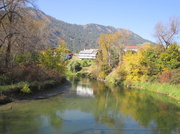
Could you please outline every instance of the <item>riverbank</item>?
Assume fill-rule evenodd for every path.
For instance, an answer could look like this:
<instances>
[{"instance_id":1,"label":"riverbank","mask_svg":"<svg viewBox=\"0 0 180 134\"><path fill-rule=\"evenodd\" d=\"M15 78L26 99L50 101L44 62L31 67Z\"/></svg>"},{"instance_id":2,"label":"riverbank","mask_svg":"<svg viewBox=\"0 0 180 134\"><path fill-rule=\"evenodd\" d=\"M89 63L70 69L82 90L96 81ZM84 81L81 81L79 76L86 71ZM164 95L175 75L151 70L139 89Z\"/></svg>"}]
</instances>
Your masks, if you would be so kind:
<instances>
[{"instance_id":1,"label":"riverbank","mask_svg":"<svg viewBox=\"0 0 180 134\"><path fill-rule=\"evenodd\" d=\"M5 104L11 102L23 100L29 100L38 99L42 99L57 95L63 93L65 91L69 90L71 88L72 84L68 81L64 79L60 84L46 85L47 86L46 88L44 84L43 88L42 86L40 90L36 90L36 88L35 86L33 90L32 88L32 92L28 94L23 94L25 93L20 92L20 87L19 89L16 85L16 88L13 88L13 86L11 86L10 85L9 90L7 85L6 87L7 89L2 90L4 89L1 86L0 89L1 92L0 97L0 105L3 104Z\"/></svg>"},{"instance_id":2,"label":"riverbank","mask_svg":"<svg viewBox=\"0 0 180 134\"><path fill-rule=\"evenodd\" d=\"M167 83L151 83L145 82L147 83L143 82L131 82L129 83L123 82L119 83L118 84L123 85L126 87L134 89L145 90L158 93L158 94L162 94L177 100L180 101L180 85L175 85ZM85 77L92 78L88 72L84 72L82 71L75 74L78 76L83 77ZM95 79L99 80L103 82L111 83L116 85L117 83L111 82L110 80L112 79L101 80L103 79L94 78L93 76L93 79Z\"/></svg>"},{"instance_id":3,"label":"riverbank","mask_svg":"<svg viewBox=\"0 0 180 134\"><path fill-rule=\"evenodd\" d=\"M179 101L180 101L180 85L173 85L166 83L160 84L162 83L152 83L136 82L132 82L131 87L131 88L135 88L141 90L147 90L153 92L160 93L158 94L163 94L170 97L175 99Z\"/></svg>"}]
</instances>

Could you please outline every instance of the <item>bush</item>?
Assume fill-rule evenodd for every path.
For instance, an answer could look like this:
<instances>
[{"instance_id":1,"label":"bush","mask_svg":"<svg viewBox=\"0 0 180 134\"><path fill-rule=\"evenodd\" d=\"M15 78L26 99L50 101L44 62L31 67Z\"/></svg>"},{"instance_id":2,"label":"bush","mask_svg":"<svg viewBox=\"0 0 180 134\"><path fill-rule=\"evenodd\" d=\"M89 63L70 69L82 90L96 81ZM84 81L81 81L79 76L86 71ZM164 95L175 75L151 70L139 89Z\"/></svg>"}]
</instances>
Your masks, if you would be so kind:
<instances>
[{"instance_id":1,"label":"bush","mask_svg":"<svg viewBox=\"0 0 180 134\"><path fill-rule=\"evenodd\" d=\"M26 83L23 85L23 89L22 87L21 92L25 93L26 94L32 93L31 92L31 88L30 90L29 85L30 84Z\"/></svg>"},{"instance_id":2,"label":"bush","mask_svg":"<svg viewBox=\"0 0 180 134\"><path fill-rule=\"evenodd\" d=\"M112 68L107 64L102 64L101 66L101 70L106 74L104 75L108 75L112 70Z\"/></svg>"},{"instance_id":3,"label":"bush","mask_svg":"<svg viewBox=\"0 0 180 134\"><path fill-rule=\"evenodd\" d=\"M180 68L176 69L171 72L171 77L170 84L180 84Z\"/></svg>"},{"instance_id":4,"label":"bush","mask_svg":"<svg viewBox=\"0 0 180 134\"><path fill-rule=\"evenodd\" d=\"M91 68L90 73L90 77L93 78L97 78L101 71L100 67L95 65L92 65Z\"/></svg>"},{"instance_id":5,"label":"bush","mask_svg":"<svg viewBox=\"0 0 180 134\"><path fill-rule=\"evenodd\" d=\"M87 67L91 66L92 62L92 60L90 59L83 59L80 64L81 64L81 67Z\"/></svg>"},{"instance_id":6,"label":"bush","mask_svg":"<svg viewBox=\"0 0 180 134\"><path fill-rule=\"evenodd\" d=\"M58 72L54 70L44 68L44 67L36 65L37 64L28 65L30 64L23 64L18 66L17 66L13 68L6 70L8 71L1 72L0 79L0 85L7 85L14 84L20 82L33 82L38 81L40 82L48 80L53 80L60 83L62 80L61 74Z\"/></svg>"},{"instance_id":7,"label":"bush","mask_svg":"<svg viewBox=\"0 0 180 134\"><path fill-rule=\"evenodd\" d=\"M106 78L107 81L111 83L119 85L120 84L124 81L126 77L126 73L124 69L120 66L119 67L113 70Z\"/></svg>"},{"instance_id":8,"label":"bush","mask_svg":"<svg viewBox=\"0 0 180 134\"><path fill-rule=\"evenodd\" d=\"M72 72L77 72L81 70L82 68L80 62L76 61L71 61L68 65L69 70Z\"/></svg>"},{"instance_id":9,"label":"bush","mask_svg":"<svg viewBox=\"0 0 180 134\"><path fill-rule=\"evenodd\" d=\"M162 83L169 82L171 78L171 73L169 71L165 71L161 74L160 79L161 84Z\"/></svg>"},{"instance_id":10,"label":"bush","mask_svg":"<svg viewBox=\"0 0 180 134\"><path fill-rule=\"evenodd\" d=\"M40 82L36 81L31 83L29 87L31 87L29 88L33 90L31 91L39 90L50 89L56 86L57 84L57 82L53 80L45 80L47 81Z\"/></svg>"},{"instance_id":11,"label":"bush","mask_svg":"<svg viewBox=\"0 0 180 134\"><path fill-rule=\"evenodd\" d=\"M86 77L90 74L87 72L78 72L76 75L77 76Z\"/></svg>"},{"instance_id":12,"label":"bush","mask_svg":"<svg viewBox=\"0 0 180 134\"><path fill-rule=\"evenodd\" d=\"M13 75L15 74L11 72L13 71L3 71L5 72L1 72L0 77L0 85L9 85L15 83L17 79L15 75Z\"/></svg>"},{"instance_id":13,"label":"bush","mask_svg":"<svg viewBox=\"0 0 180 134\"><path fill-rule=\"evenodd\" d=\"M103 79L104 79L106 75L105 76L105 72L101 71L103 72L100 72L98 78Z\"/></svg>"}]
</instances>

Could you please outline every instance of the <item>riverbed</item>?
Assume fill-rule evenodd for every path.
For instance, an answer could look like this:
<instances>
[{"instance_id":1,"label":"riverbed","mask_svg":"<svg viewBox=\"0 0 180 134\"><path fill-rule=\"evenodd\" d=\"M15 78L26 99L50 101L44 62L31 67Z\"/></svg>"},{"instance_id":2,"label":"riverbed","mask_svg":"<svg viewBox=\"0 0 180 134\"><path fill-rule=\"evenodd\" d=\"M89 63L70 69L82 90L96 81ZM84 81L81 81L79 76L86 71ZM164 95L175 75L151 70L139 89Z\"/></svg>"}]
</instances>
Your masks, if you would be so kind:
<instances>
[{"instance_id":1,"label":"riverbed","mask_svg":"<svg viewBox=\"0 0 180 134\"><path fill-rule=\"evenodd\" d=\"M0 106L0 134L180 134L180 106L172 99L162 95L153 94L146 92L141 92L137 90L131 90L118 87L111 87L104 83L82 78L71 78L68 80L72 83L72 87L64 92L64 93L43 99L33 100L27 100L15 102Z\"/></svg>"}]
</instances>

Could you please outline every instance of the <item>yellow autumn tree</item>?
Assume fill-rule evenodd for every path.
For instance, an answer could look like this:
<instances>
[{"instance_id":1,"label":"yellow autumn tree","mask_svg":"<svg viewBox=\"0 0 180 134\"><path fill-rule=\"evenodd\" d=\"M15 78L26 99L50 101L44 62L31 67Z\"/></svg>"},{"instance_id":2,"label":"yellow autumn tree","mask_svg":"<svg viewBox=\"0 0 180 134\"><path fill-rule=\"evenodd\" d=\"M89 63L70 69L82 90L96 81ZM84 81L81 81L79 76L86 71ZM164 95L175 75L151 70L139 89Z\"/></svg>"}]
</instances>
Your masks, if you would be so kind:
<instances>
[{"instance_id":1,"label":"yellow autumn tree","mask_svg":"<svg viewBox=\"0 0 180 134\"><path fill-rule=\"evenodd\" d=\"M105 76L111 72L114 67L115 69L122 60L122 56L124 55L124 47L125 43L127 40L129 36L129 33L125 30L121 31L123 32L117 32L113 34L101 34L99 38L98 42L100 46L99 47L99 52L97 57L97 61L98 65L101 67L101 71L100 73L102 78L102 73L104 77Z\"/></svg>"},{"instance_id":2,"label":"yellow autumn tree","mask_svg":"<svg viewBox=\"0 0 180 134\"><path fill-rule=\"evenodd\" d=\"M131 80L135 81L139 81L140 80L140 76L142 72L141 73L140 59L139 57L141 56L137 54L139 53L127 52L123 57L123 66L125 70L127 73L127 75L126 80L129 81L133 81Z\"/></svg>"},{"instance_id":3,"label":"yellow autumn tree","mask_svg":"<svg viewBox=\"0 0 180 134\"><path fill-rule=\"evenodd\" d=\"M110 34L101 34L99 39L98 42L100 46L99 47L99 51L96 61L100 68L101 72L99 72L100 77L99 75L98 77L104 78L106 74L107 75L112 69L112 35Z\"/></svg>"},{"instance_id":4,"label":"yellow autumn tree","mask_svg":"<svg viewBox=\"0 0 180 134\"><path fill-rule=\"evenodd\" d=\"M127 74L127 80L140 81L146 81L151 77L156 77L158 73L158 69L157 62L158 58L161 53L161 50L157 50L157 48L160 48L160 46L149 43L146 43L139 47L139 49L137 53L135 53L129 52L125 54L125 55L123 58L123 65Z\"/></svg>"}]
</instances>

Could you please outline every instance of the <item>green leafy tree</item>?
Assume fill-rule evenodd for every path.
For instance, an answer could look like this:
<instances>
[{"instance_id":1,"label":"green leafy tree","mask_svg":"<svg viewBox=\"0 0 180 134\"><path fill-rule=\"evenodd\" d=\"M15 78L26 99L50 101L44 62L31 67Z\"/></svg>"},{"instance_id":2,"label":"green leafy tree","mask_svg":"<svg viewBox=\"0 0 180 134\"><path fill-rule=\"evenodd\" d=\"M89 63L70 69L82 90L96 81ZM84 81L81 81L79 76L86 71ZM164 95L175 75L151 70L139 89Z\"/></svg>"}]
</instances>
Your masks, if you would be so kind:
<instances>
[{"instance_id":1,"label":"green leafy tree","mask_svg":"<svg viewBox=\"0 0 180 134\"><path fill-rule=\"evenodd\" d=\"M142 56L139 57L141 58L140 61L141 66L143 66L143 70L144 68L143 73L144 75L149 76L156 75L158 73L157 60L159 56L162 53L160 52L161 50L162 49L158 50L160 47L159 45L154 45L150 43L145 43L145 45L144 43L140 49L139 48L138 54Z\"/></svg>"},{"instance_id":2,"label":"green leafy tree","mask_svg":"<svg viewBox=\"0 0 180 134\"><path fill-rule=\"evenodd\" d=\"M65 42L64 41L56 48L49 49L43 54L41 54L40 59L40 63L48 69L52 69L57 71L61 73L61 74L65 74L66 66L66 58L68 57L66 57L69 51L69 49L67 47Z\"/></svg>"},{"instance_id":3,"label":"green leafy tree","mask_svg":"<svg viewBox=\"0 0 180 134\"><path fill-rule=\"evenodd\" d=\"M168 70L177 69L179 66L180 68L180 53L179 46L176 44L172 44L172 46L171 44L167 50L166 48L166 51L162 53L161 54L159 57L158 62L160 72L161 71L165 68L170 69Z\"/></svg>"}]
</instances>

